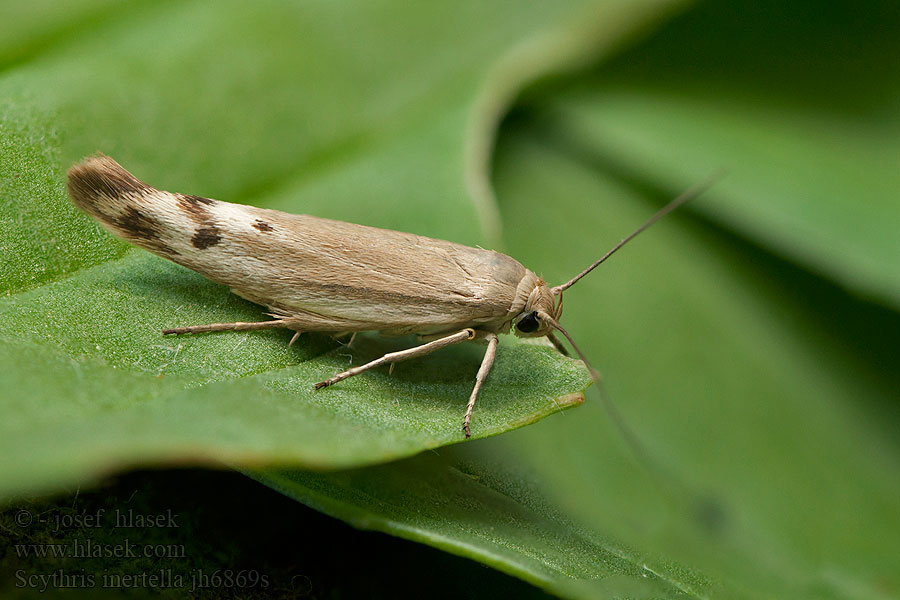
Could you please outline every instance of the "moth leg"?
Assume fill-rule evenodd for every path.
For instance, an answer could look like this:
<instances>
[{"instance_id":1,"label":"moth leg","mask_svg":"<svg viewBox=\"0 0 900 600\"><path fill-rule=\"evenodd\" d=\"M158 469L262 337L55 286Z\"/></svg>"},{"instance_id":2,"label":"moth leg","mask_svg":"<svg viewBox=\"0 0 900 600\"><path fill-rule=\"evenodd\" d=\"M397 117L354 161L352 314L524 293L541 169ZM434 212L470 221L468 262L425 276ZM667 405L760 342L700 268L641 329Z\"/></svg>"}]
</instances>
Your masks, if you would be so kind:
<instances>
[{"instance_id":1,"label":"moth leg","mask_svg":"<svg viewBox=\"0 0 900 600\"><path fill-rule=\"evenodd\" d=\"M468 328L461 331L415 347L400 351L386 354L379 358L363 365L351 368L334 376L327 380L315 384L316 390L332 385L338 382L383 364L393 363L426 355L445 347L475 338L476 333L473 329Z\"/></svg>"},{"instance_id":2,"label":"moth leg","mask_svg":"<svg viewBox=\"0 0 900 600\"><path fill-rule=\"evenodd\" d=\"M477 373L475 385L471 393L468 403L463 423L463 429L466 439L471 438L470 427L471 419L477 397L493 365L499 342L498 336L494 333L487 333L483 336L487 341L488 345L481 365Z\"/></svg>"},{"instance_id":3,"label":"moth leg","mask_svg":"<svg viewBox=\"0 0 900 600\"><path fill-rule=\"evenodd\" d=\"M218 331L240 331L287 327L285 320L270 320L272 321L250 322L218 323L203 325L166 329L162 331L162 335L179 334L191 334Z\"/></svg>"},{"instance_id":4,"label":"moth leg","mask_svg":"<svg viewBox=\"0 0 900 600\"><path fill-rule=\"evenodd\" d=\"M331 333L330 337L341 345L349 349L354 342L359 332L355 331L350 332L341 332Z\"/></svg>"},{"instance_id":5,"label":"moth leg","mask_svg":"<svg viewBox=\"0 0 900 600\"><path fill-rule=\"evenodd\" d=\"M564 356L569 356L569 353L567 349L553 333L549 332L546 337L553 345L558 352Z\"/></svg>"}]
</instances>

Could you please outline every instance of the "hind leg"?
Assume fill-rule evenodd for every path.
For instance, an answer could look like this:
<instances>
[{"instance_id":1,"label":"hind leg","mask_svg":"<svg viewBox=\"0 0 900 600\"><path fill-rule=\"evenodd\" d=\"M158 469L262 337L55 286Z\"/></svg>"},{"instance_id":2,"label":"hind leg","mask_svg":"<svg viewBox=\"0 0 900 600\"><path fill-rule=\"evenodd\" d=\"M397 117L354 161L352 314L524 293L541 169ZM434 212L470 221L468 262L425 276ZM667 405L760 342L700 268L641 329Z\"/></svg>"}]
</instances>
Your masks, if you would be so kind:
<instances>
[{"instance_id":1,"label":"hind leg","mask_svg":"<svg viewBox=\"0 0 900 600\"><path fill-rule=\"evenodd\" d=\"M285 320L270 320L272 321L250 322L216 323L212 324L165 329L161 332L164 335L176 334L174 335L201 333L219 331L236 331L259 330L274 328L282 328L287 327Z\"/></svg>"}]
</instances>

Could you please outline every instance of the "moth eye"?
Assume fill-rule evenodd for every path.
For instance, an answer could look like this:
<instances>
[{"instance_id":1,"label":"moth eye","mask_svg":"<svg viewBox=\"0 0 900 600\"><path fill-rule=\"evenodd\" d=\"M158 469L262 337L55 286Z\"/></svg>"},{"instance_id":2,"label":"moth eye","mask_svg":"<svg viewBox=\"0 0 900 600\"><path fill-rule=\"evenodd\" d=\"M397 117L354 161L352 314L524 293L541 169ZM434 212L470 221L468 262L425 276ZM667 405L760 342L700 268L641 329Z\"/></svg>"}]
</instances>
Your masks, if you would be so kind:
<instances>
[{"instance_id":1,"label":"moth eye","mask_svg":"<svg viewBox=\"0 0 900 600\"><path fill-rule=\"evenodd\" d=\"M539 327L539 323L535 311L525 316L516 323L516 327L520 332L527 333L533 332Z\"/></svg>"}]
</instances>

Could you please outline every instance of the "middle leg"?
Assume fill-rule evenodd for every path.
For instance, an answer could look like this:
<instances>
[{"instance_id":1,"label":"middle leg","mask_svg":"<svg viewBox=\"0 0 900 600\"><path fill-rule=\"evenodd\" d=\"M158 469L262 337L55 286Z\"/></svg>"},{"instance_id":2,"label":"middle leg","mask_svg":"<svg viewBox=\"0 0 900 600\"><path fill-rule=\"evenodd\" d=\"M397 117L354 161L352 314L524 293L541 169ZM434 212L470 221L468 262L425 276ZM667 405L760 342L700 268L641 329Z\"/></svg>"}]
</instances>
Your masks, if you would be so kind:
<instances>
[{"instance_id":1,"label":"middle leg","mask_svg":"<svg viewBox=\"0 0 900 600\"><path fill-rule=\"evenodd\" d=\"M450 345L473 339L476 335L475 330L468 328L461 331L415 347L400 351L387 354L377 359L363 365L351 368L324 381L315 384L316 390L332 385L338 382L383 364L393 363L426 355Z\"/></svg>"},{"instance_id":2,"label":"middle leg","mask_svg":"<svg viewBox=\"0 0 900 600\"><path fill-rule=\"evenodd\" d=\"M477 397L492 367L496 355L499 339L495 333L486 333L484 335L488 345L482 363L476 376L476 383L471 393L464 419L463 428L466 440L471 437L470 428L471 419Z\"/></svg>"}]
</instances>

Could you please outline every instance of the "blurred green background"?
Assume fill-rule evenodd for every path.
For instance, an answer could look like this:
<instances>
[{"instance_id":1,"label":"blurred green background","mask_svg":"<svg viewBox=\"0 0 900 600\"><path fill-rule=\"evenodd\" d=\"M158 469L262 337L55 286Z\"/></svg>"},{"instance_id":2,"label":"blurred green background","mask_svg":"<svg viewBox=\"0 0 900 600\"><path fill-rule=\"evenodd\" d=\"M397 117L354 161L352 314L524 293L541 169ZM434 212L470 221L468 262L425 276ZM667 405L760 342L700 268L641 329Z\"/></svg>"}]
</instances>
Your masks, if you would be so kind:
<instances>
[{"instance_id":1,"label":"blurred green background","mask_svg":"<svg viewBox=\"0 0 900 600\"><path fill-rule=\"evenodd\" d=\"M251 569L269 575L272 586L211 586L202 597L498 596L753 598L900 598L900 269L900 9L895 3L479 2L439 3L118 2L0 3L0 372L1 440L0 593L7 597L39 595L22 574L175 572ZM598 390L588 387L584 405L540 421L587 384L583 371L545 348L505 340L479 412L482 439L455 445L461 404L478 364L478 349L459 349L388 377L378 374L329 396L309 394L307 382L348 362L348 351L313 335L291 350L277 333L161 341L155 331L173 323L259 318L259 310L202 278L114 240L72 207L63 190L67 166L101 150L155 186L167 189L412 232L505 251L554 284L573 276L675 195L724 166L729 174L708 193L646 233L567 293L563 322L604 377L606 390L641 445L637 453L604 410ZM21 544L123 541L115 528L23 526L20 515L81 515L100 507L181 514L182 527L132 529L132 542L184 545L184 557L147 560L22 557ZM184 597L185 588L135 585L108 595ZM353 353L355 361L392 343L371 338ZM244 474L176 469L181 465L235 468ZM94 598L100 589L76 585L67 593Z\"/></svg>"}]
</instances>

